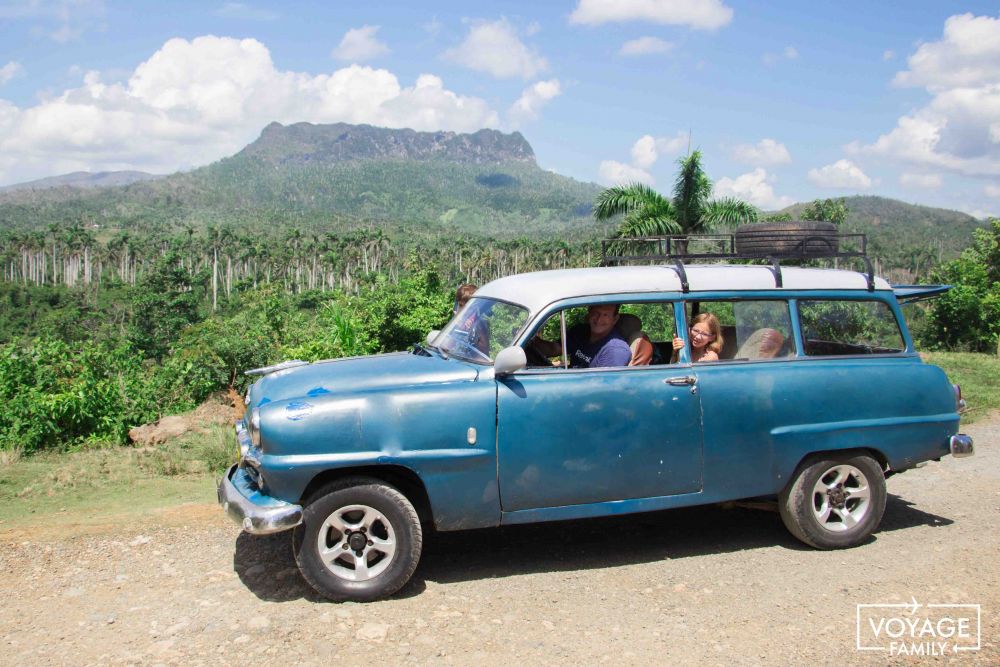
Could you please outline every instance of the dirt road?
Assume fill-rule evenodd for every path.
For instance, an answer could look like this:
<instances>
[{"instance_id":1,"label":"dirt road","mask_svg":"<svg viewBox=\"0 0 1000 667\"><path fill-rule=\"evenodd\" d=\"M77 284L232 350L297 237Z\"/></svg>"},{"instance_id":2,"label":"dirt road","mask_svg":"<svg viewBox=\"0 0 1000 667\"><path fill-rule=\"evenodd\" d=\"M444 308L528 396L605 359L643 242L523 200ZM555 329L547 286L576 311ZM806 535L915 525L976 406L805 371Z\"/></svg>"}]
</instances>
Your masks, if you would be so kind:
<instances>
[{"instance_id":1,"label":"dirt road","mask_svg":"<svg viewBox=\"0 0 1000 667\"><path fill-rule=\"evenodd\" d=\"M0 533L0 665L250 664L508 664L518 659L528 664L883 664L887 653L857 651L856 605L906 602L981 605L981 650L899 659L907 663L999 664L1000 652L1000 414L966 428L978 443L976 457L938 463L889 479L890 498L881 529L870 543L847 551L821 552L803 547L786 532L776 513L711 507L619 518L431 536L414 580L394 599L366 605L328 603L316 597L297 573L286 534L264 538L247 537L214 506L183 506L120 526L54 530L43 527Z\"/></svg>"}]
</instances>

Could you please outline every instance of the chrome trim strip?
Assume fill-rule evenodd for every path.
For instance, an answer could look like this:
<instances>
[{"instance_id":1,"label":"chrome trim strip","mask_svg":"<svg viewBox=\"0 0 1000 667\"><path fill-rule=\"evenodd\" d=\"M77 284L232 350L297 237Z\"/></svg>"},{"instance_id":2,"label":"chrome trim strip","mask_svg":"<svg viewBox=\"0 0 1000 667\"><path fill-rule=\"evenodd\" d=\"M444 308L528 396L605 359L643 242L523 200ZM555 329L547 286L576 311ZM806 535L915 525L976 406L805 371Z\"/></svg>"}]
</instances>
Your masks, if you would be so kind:
<instances>
[{"instance_id":1,"label":"chrome trim strip","mask_svg":"<svg viewBox=\"0 0 1000 667\"><path fill-rule=\"evenodd\" d=\"M974 455L974 445L972 437L964 434L959 434L951 436L949 444L951 454L956 458L970 457Z\"/></svg>"},{"instance_id":2,"label":"chrome trim strip","mask_svg":"<svg viewBox=\"0 0 1000 667\"><path fill-rule=\"evenodd\" d=\"M290 529L302 523L303 508L299 505L283 502L262 494L245 479L238 480L235 485L232 478L236 475L246 476L245 471L239 469L239 465L233 465L220 480L217 489L218 502L230 517L239 524L245 532L256 535L266 535ZM245 495L242 488L237 488L238 484L258 498L252 499Z\"/></svg>"}]
</instances>

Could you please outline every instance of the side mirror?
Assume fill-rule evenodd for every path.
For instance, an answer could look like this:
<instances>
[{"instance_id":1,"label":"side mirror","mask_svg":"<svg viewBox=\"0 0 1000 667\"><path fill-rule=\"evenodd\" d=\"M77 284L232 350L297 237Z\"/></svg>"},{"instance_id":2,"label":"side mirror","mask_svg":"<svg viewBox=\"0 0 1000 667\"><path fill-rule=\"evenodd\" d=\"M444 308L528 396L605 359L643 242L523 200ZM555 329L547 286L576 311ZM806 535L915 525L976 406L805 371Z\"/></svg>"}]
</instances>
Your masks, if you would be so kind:
<instances>
[{"instance_id":1,"label":"side mirror","mask_svg":"<svg viewBox=\"0 0 1000 667\"><path fill-rule=\"evenodd\" d=\"M427 335L425 341L429 345L433 345L434 340L439 336L441 330L431 330Z\"/></svg>"},{"instance_id":2,"label":"side mirror","mask_svg":"<svg viewBox=\"0 0 1000 667\"><path fill-rule=\"evenodd\" d=\"M526 367L527 363L526 355L524 349L520 347L515 346L502 349L496 356L494 362L494 371L496 376L508 375Z\"/></svg>"}]
</instances>

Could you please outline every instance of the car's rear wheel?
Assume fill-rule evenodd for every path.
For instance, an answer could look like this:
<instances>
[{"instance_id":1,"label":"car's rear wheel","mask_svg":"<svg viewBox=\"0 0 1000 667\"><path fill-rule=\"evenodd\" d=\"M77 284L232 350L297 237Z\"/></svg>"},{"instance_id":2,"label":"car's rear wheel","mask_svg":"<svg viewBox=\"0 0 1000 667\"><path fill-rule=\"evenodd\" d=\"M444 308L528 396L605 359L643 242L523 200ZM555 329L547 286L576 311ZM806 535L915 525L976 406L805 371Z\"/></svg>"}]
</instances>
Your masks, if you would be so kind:
<instances>
[{"instance_id":1,"label":"car's rear wheel","mask_svg":"<svg viewBox=\"0 0 1000 667\"><path fill-rule=\"evenodd\" d=\"M886 490L884 473L880 464L871 457L863 454L826 454L807 459L799 468L795 477L779 496L779 509L783 522L791 533L806 544L821 549L836 549L854 546L866 540L877 528L884 512L886 501Z\"/></svg>"},{"instance_id":2,"label":"car's rear wheel","mask_svg":"<svg viewBox=\"0 0 1000 667\"><path fill-rule=\"evenodd\" d=\"M389 596L405 585L415 571L422 548L422 527L412 503L395 488L372 478L348 478L334 483L323 489L306 507L303 513L303 523L294 530L293 542L296 560L305 580L321 594L333 600L369 601Z\"/></svg>"}]
</instances>

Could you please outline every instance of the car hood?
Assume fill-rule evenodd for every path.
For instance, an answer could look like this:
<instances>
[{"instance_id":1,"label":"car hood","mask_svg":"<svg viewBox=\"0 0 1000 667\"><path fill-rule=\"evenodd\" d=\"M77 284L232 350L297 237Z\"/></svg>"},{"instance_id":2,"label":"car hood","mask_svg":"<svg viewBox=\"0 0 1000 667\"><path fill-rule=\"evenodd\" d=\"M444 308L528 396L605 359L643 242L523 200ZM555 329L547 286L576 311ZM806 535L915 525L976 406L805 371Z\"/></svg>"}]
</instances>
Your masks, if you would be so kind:
<instances>
[{"instance_id":1,"label":"car hood","mask_svg":"<svg viewBox=\"0 0 1000 667\"><path fill-rule=\"evenodd\" d=\"M477 380L479 367L459 360L401 352L386 354L315 362L307 365L279 370L263 377L251 386L249 406L257 406L272 402L302 397L317 397L329 394L341 394L415 385Z\"/></svg>"}]
</instances>

